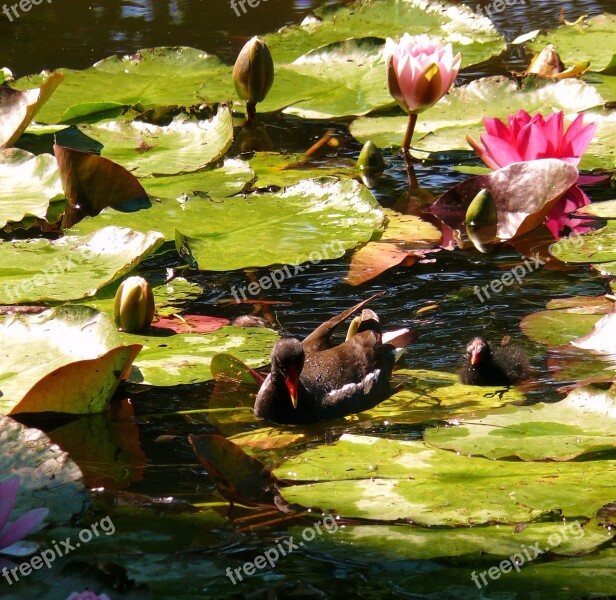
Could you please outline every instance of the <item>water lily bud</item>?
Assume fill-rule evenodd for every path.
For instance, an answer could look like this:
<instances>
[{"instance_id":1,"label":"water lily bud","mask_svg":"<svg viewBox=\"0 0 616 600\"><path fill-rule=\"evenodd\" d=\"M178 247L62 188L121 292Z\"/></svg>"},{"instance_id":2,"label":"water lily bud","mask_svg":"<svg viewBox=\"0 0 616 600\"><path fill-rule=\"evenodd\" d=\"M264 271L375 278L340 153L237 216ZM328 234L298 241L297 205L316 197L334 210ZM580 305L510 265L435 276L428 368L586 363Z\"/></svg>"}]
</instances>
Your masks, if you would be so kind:
<instances>
[{"instance_id":1,"label":"water lily bud","mask_svg":"<svg viewBox=\"0 0 616 600\"><path fill-rule=\"evenodd\" d=\"M151 324L154 317L155 310L154 297L150 285L144 278L137 276L133 276L128 278L122 282L117 291L115 296L114 311L114 319L117 327L121 330L128 333L137 333L144 330Z\"/></svg>"},{"instance_id":2,"label":"water lily bud","mask_svg":"<svg viewBox=\"0 0 616 600\"><path fill-rule=\"evenodd\" d=\"M486 189L481 189L472 201L467 209L465 221L467 235L478 251L485 253L490 252L490 245L496 240L497 222L498 216L494 199L490 191Z\"/></svg>"},{"instance_id":3,"label":"water lily bud","mask_svg":"<svg viewBox=\"0 0 616 600\"><path fill-rule=\"evenodd\" d=\"M378 147L371 141L367 141L363 147L358 158L357 166L362 172L376 173L380 173L384 171L387 166Z\"/></svg>"},{"instance_id":4,"label":"water lily bud","mask_svg":"<svg viewBox=\"0 0 616 600\"><path fill-rule=\"evenodd\" d=\"M244 45L237 58L233 71L233 79L236 90L241 99L253 104L263 101L272 86L274 78L274 65L268 46L261 40L255 36Z\"/></svg>"}]
</instances>

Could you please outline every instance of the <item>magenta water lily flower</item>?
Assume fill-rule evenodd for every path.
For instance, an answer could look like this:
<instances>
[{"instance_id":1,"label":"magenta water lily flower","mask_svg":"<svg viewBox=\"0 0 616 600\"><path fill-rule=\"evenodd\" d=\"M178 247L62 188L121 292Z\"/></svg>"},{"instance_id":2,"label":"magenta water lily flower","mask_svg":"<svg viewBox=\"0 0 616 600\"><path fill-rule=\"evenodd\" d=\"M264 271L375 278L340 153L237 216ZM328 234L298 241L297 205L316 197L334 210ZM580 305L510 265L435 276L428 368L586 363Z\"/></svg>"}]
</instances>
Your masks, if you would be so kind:
<instances>
[{"instance_id":1,"label":"magenta water lily flower","mask_svg":"<svg viewBox=\"0 0 616 600\"><path fill-rule=\"evenodd\" d=\"M91 591L87 590L82 592L74 592L65 599L68 600L110 600L110 598L105 594L98 595Z\"/></svg>"},{"instance_id":2,"label":"magenta water lily flower","mask_svg":"<svg viewBox=\"0 0 616 600\"><path fill-rule=\"evenodd\" d=\"M44 508L33 509L22 515L9 525L7 525L11 514L14 508L19 488L20 479L15 477L0 482L0 554L9 555L20 555L24 553L14 546L42 522L48 513L48 509Z\"/></svg>"},{"instance_id":3,"label":"magenta water lily flower","mask_svg":"<svg viewBox=\"0 0 616 600\"><path fill-rule=\"evenodd\" d=\"M411 36L406 32L398 44L387 37L384 56L387 60L389 90L392 96L409 115L409 126L403 142L403 149L408 150L418 114L433 105L449 91L457 76L461 62L461 53L454 55L451 44L443 45L438 40L425 35Z\"/></svg>"},{"instance_id":4,"label":"magenta water lily flower","mask_svg":"<svg viewBox=\"0 0 616 600\"><path fill-rule=\"evenodd\" d=\"M522 109L515 115L508 115L507 124L496 118L484 118L486 133L480 136L481 144L467 134L468 142L486 165L495 170L516 162L548 158L556 158L577 166L582 156L593 137L596 129L596 123L583 125L583 113L578 115L564 132L564 116L562 111L555 112L544 118L541 114L530 115ZM567 217L570 212L590 203L590 199L586 195L578 186L572 186L551 210L546 219L546 225L556 238L567 228L579 231L580 220Z\"/></svg>"}]
</instances>

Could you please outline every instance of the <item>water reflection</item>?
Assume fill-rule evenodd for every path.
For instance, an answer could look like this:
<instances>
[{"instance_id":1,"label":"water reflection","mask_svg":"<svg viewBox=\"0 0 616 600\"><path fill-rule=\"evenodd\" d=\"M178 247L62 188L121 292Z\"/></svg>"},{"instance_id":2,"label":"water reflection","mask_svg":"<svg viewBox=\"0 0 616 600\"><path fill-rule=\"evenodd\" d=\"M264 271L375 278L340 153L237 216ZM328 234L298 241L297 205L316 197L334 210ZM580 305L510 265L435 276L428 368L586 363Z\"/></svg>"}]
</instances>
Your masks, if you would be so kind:
<instances>
[{"instance_id":1,"label":"water reflection","mask_svg":"<svg viewBox=\"0 0 616 600\"><path fill-rule=\"evenodd\" d=\"M84 68L111 54L132 52L140 48L165 45L183 45L197 47L216 54L225 60L232 61L246 37L275 30L283 25L299 21L311 10L323 2L319 0L262 0L253 9L243 1L247 10L237 17L228 0L100 0L88 3L78 0L54 0L50 4L44 3L10 21L0 13L0 63L10 68L18 76L56 67Z\"/></svg>"}]
</instances>

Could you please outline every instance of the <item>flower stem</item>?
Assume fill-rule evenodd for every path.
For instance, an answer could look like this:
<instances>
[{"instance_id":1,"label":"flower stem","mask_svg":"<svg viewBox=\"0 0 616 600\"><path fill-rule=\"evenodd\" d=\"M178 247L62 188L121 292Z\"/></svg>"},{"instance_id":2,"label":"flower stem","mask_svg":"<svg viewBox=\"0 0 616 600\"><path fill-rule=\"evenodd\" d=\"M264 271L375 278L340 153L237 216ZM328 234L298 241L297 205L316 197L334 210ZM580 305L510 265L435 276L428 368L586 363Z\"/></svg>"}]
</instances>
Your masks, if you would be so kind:
<instances>
[{"instance_id":1,"label":"flower stem","mask_svg":"<svg viewBox=\"0 0 616 600\"><path fill-rule=\"evenodd\" d=\"M247 102L246 109L246 113L245 124L247 125L251 124L253 120L256 115L256 103L251 102Z\"/></svg>"},{"instance_id":2,"label":"flower stem","mask_svg":"<svg viewBox=\"0 0 616 600\"><path fill-rule=\"evenodd\" d=\"M409 119L406 132L403 140L402 149L405 153L409 151L410 146L415 127L417 120L417 114L411 113L409 115Z\"/></svg>"}]
</instances>

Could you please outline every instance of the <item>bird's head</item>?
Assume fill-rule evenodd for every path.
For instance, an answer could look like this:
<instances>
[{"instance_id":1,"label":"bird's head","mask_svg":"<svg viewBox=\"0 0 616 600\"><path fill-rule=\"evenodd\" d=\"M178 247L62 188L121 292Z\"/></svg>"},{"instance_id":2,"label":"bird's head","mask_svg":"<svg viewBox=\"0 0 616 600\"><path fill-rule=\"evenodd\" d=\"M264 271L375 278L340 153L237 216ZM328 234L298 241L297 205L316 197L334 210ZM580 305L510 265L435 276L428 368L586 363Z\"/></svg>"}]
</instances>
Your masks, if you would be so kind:
<instances>
[{"instance_id":1,"label":"bird's head","mask_svg":"<svg viewBox=\"0 0 616 600\"><path fill-rule=\"evenodd\" d=\"M299 381L299 377L304 365L305 356L303 347L297 338L281 338L274 346L271 355L272 372L283 377L290 396L293 407L297 409L297 402Z\"/></svg>"},{"instance_id":2,"label":"bird's head","mask_svg":"<svg viewBox=\"0 0 616 600\"><path fill-rule=\"evenodd\" d=\"M488 343L482 337L476 337L466 346L466 352L471 366L475 367L483 363L489 359L491 352Z\"/></svg>"}]
</instances>

